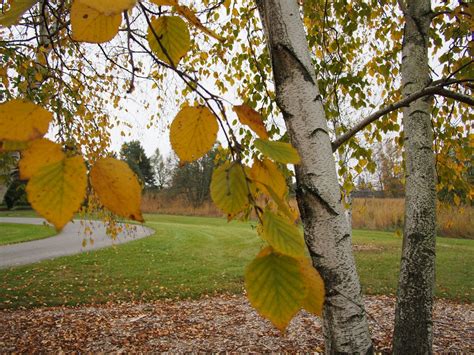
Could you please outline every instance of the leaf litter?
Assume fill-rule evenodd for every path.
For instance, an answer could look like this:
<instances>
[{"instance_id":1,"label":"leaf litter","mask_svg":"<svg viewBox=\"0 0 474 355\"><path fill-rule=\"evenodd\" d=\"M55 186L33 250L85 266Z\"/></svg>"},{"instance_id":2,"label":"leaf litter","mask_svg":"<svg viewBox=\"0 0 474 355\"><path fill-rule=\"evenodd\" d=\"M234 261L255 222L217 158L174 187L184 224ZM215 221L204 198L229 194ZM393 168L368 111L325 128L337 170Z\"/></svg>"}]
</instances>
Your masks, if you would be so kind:
<instances>
[{"instance_id":1,"label":"leaf litter","mask_svg":"<svg viewBox=\"0 0 474 355\"><path fill-rule=\"evenodd\" d=\"M198 300L110 303L99 305L56 307L46 307L22 310L0 310L0 353L8 352L25 353L82 351L80 352L210 352L318 352L324 349L321 319L302 310L293 320L284 335L252 309L244 296L221 295L216 297L204 297ZM474 353L474 308L472 304L463 304L445 300L436 300L434 315L434 352ZM376 350L389 353L393 326L395 298L387 296L366 296L366 304L372 336Z\"/></svg>"}]
</instances>

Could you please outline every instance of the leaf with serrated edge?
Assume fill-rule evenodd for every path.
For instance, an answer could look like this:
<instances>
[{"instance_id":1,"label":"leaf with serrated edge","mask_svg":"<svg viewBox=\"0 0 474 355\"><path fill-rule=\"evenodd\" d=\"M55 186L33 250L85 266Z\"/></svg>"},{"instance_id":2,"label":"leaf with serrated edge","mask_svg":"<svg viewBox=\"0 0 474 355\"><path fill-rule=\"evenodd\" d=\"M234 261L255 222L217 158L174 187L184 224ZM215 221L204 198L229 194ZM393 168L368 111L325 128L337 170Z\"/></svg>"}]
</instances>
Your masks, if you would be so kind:
<instances>
[{"instance_id":1,"label":"leaf with serrated edge","mask_svg":"<svg viewBox=\"0 0 474 355\"><path fill-rule=\"evenodd\" d=\"M298 261L294 258L273 252L271 248L269 247L261 251L257 257L247 266L245 274L245 285L250 303L262 316L268 319L279 329L283 331L287 326L295 314L301 309L301 305L304 298L306 290L303 279L301 275Z\"/></svg>"},{"instance_id":2,"label":"leaf with serrated edge","mask_svg":"<svg viewBox=\"0 0 474 355\"><path fill-rule=\"evenodd\" d=\"M65 158L58 162L41 167L29 181L26 187L27 196L30 203L35 210L55 226L57 230L61 230L72 218L75 212L79 210L85 197L87 185L87 170L83 158L79 156L69 158Z\"/></svg>"},{"instance_id":3,"label":"leaf with serrated edge","mask_svg":"<svg viewBox=\"0 0 474 355\"><path fill-rule=\"evenodd\" d=\"M306 296L303 300L302 307L309 312L321 317L323 309L325 294L324 282L321 277L317 271L312 265L309 259L305 258L299 260L301 274L302 274L307 290Z\"/></svg>"},{"instance_id":4,"label":"leaf with serrated edge","mask_svg":"<svg viewBox=\"0 0 474 355\"><path fill-rule=\"evenodd\" d=\"M268 140L256 139L254 144L257 149L264 155L278 162L286 164L297 164L301 161L298 153L295 148L292 147L291 144L283 142L269 141Z\"/></svg>"},{"instance_id":5,"label":"leaf with serrated edge","mask_svg":"<svg viewBox=\"0 0 474 355\"><path fill-rule=\"evenodd\" d=\"M179 62L186 54L189 50L191 46L190 36L188 28L185 22L179 16L162 16L151 20L151 25L148 29L147 37L150 48L156 55L159 59L173 66L177 66Z\"/></svg>"},{"instance_id":6,"label":"leaf with serrated edge","mask_svg":"<svg viewBox=\"0 0 474 355\"><path fill-rule=\"evenodd\" d=\"M170 128L170 139L172 147L182 162L190 162L198 159L207 153L213 146L217 138L218 128L218 124L216 119L210 110L206 106L188 107L183 108L177 115L173 121Z\"/></svg>"},{"instance_id":7,"label":"leaf with serrated edge","mask_svg":"<svg viewBox=\"0 0 474 355\"><path fill-rule=\"evenodd\" d=\"M141 202L141 187L136 176L126 163L113 158L101 158L93 166L90 172L90 176L91 184L99 199L103 206L119 216L142 222L144 221L140 210Z\"/></svg>"},{"instance_id":8,"label":"leaf with serrated edge","mask_svg":"<svg viewBox=\"0 0 474 355\"><path fill-rule=\"evenodd\" d=\"M247 105L243 104L244 105L238 105L233 107L233 109L236 113L241 123L248 126L261 138L265 140L269 138L266 128L264 124L262 116L256 111Z\"/></svg>"},{"instance_id":9,"label":"leaf with serrated edge","mask_svg":"<svg viewBox=\"0 0 474 355\"><path fill-rule=\"evenodd\" d=\"M79 42L100 43L108 42L114 38L118 32L122 19L121 13L107 15L77 1L74 1L71 7L71 15L72 39Z\"/></svg>"},{"instance_id":10,"label":"leaf with serrated edge","mask_svg":"<svg viewBox=\"0 0 474 355\"><path fill-rule=\"evenodd\" d=\"M299 257L303 257L305 252L305 247L304 240L297 226L290 223L287 219L276 214L268 210L267 209L264 213L262 218L263 226L261 235L273 248L276 252L297 258Z\"/></svg>"},{"instance_id":11,"label":"leaf with serrated edge","mask_svg":"<svg viewBox=\"0 0 474 355\"><path fill-rule=\"evenodd\" d=\"M271 186L276 194L283 199L288 193L288 189L286 180L282 173L275 163L270 160L265 158L261 161L256 159L250 170L250 175L251 179L255 182L258 188L264 193L270 196L266 186Z\"/></svg>"},{"instance_id":12,"label":"leaf with serrated edge","mask_svg":"<svg viewBox=\"0 0 474 355\"><path fill-rule=\"evenodd\" d=\"M60 145L47 139L40 139L32 142L26 151L23 151L21 159L19 163L20 179L25 180L29 179L37 173L42 167L59 162L66 157L62 150Z\"/></svg>"},{"instance_id":13,"label":"leaf with serrated edge","mask_svg":"<svg viewBox=\"0 0 474 355\"><path fill-rule=\"evenodd\" d=\"M241 165L237 163L231 163L227 162L215 169L213 173L210 187L211 197L217 207L226 213L230 217L232 217L245 209L249 204L249 190L244 171Z\"/></svg>"},{"instance_id":14,"label":"leaf with serrated edge","mask_svg":"<svg viewBox=\"0 0 474 355\"><path fill-rule=\"evenodd\" d=\"M0 25L7 27L17 24L24 13L33 7L40 0L15 0L14 2L10 1L10 8L5 12L0 14ZM3 2L3 6L5 6L5 2Z\"/></svg>"},{"instance_id":15,"label":"leaf with serrated edge","mask_svg":"<svg viewBox=\"0 0 474 355\"><path fill-rule=\"evenodd\" d=\"M48 131L49 125L53 118L52 113L37 105L29 101L15 99L2 104L0 104L0 140L15 141L26 141L41 138Z\"/></svg>"},{"instance_id":16,"label":"leaf with serrated edge","mask_svg":"<svg viewBox=\"0 0 474 355\"><path fill-rule=\"evenodd\" d=\"M87 6L103 14L108 15L119 14L130 9L134 7L136 3L136 0L99 0L101 1L93 0L75 0L75 1Z\"/></svg>"}]
</instances>

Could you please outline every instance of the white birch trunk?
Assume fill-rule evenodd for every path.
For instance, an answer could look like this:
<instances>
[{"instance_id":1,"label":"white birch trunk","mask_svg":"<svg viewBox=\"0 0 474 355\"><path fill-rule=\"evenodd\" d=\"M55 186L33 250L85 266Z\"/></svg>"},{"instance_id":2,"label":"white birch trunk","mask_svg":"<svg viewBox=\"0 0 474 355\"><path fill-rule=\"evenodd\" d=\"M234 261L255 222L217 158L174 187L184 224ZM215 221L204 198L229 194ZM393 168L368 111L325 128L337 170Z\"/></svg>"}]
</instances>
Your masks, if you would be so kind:
<instances>
[{"instance_id":1,"label":"white birch trunk","mask_svg":"<svg viewBox=\"0 0 474 355\"><path fill-rule=\"evenodd\" d=\"M393 349L395 354L432 354L432 314L435 262L436 212L435 163L433 150L433 131L431 121L432 97L426 97L413 102L403 110L404 144L406 159L406 191L404 235L396 309ZM404 97L427 86L430 81L430 71L428 61L429 31L431 20L430 0L417 0L400 2L405 18L405 30L403 44L402 73L402 93Z\"/></svg>"},{"instance_id":2,"label":"white birch trunk","mask_svg":"<svg viewBox=\"0 0 474 355\"><path fill-rule=\"evenodd\" d=\"M298 5L296 0L257 0L258 9L263 20L269 48L271 54L278 104L283 114L292 143L299 152L302 162L296 167L297 189L297 197L304 228L305 239L314 265L325 281L326 297L323 316L326 353L355 353L364 354L372 352L372 345L362 298L360 285L351 248L351 230L347 222L341 201L341 197L326 119L313 68Z\"/></svg>"}]
</instances>

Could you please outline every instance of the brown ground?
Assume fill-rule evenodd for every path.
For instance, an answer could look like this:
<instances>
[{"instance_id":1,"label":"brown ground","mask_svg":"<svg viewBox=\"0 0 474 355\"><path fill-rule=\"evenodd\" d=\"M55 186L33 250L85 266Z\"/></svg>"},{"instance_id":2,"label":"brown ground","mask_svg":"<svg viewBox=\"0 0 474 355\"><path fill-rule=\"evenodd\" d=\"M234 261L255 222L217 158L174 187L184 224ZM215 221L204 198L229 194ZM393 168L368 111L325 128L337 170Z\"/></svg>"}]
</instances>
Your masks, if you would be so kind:
<instances>
[{"instance_id":1,"label":"brown ground","mask_svg":"<svg viewBox=\"0 0 474 355\"><path fill-rule=\"evenodd\" d=\"M284 336L266 321L260 318L248 304L244 296L220 296L191 301L159 301L152 303L128 303L73 307L40 308L31 310L0 311L0 352L55 352L64 351L99 352L137 351L144 352L154 351L185 352L194 351L269 352L286 351L293 352L322 351L322 338L320 319L302 311L292 322ZM435 334L434 347L435 352L453 352L474 353L474 306L470 304L460 304L441 300L436 302L434 330ZM378 351L389 351L393 320L394 299L388 296L367 297L366 304L374 343Z\"/></svg>"}]
</instances>

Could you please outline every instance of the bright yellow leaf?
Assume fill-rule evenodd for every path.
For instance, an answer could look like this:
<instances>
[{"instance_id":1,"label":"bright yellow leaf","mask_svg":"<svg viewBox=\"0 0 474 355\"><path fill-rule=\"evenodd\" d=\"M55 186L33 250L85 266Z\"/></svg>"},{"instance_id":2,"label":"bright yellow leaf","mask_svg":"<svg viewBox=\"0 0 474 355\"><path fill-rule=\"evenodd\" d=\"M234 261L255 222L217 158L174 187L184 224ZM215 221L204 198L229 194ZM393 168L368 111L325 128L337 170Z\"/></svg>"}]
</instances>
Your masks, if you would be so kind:
<instances>
[{"instance_id":1,"label":"bright yellow leaf","mask_svg":"<svg viewBox=\"0 0 474 355\"><path fill-rule=\"evenodd\" d=\"M301 161L298 153L295 148L292 147L291 144L283 142L269 141L268 140L256 139L254 144L257 149L264 155L278 162L286 164L297 164Z\"/></svg>"},{"instance_id":2,"label":"bright yellow leaf","mask_svg":"<svg viewBox=\"0 0 474 355\"><path fill-rule=\"evenodd\" d=\"M283 331L287 326L295 314L301 309L301 305L307 291L301 274L298 261L293 258L273 252L271 248L266 248L247 266L245 274L245 285L250 303L264 317L268 319L279 329Z\"/></svg>"},{"instance_id":3,"label":"bright yellow leaf","mask_svg":"<svg viewBox=\"0 0 474 355\"><path fill-rule=\"evenodd\" d=\"M238 117L240 122L248 126L261 138L267 140L269 137L261 115L250 107L244 104L245 105L234 106L233 109L236 113Z\"/></svg>"},{"instance_id":4,"label":"bright yellow leaf","mask_svg":"<svg viewBox=\"0 0 474 355\"><path fill-rule=\"evenodd\" d=\"M312 265L310 259L299 259L300 269L307 291L305 297L301 306L309 312L321 317L323 308L325 293L324 283L321 277L317 271Z\"/></svg>"},{"instance_id":5,"label":"bright yellow leaf","mask_svg":"<svg viewBox=\"0 0 474 355\"><path fill-rule=\"evenodd\" d=\"M15 99L0 105L0 140L19 141L27 141L42 137L48 131L49 125L53 118L53 114L40 106L28 101Z\"/></svg>"},{"instance_id":6,"label":"bright yellow leaf","mask_svg":"<svg viewBox=\"0 0 474 355\"><path fill-rule=\"evenodd\" d=\"M249 183L246 179L243 168L240 164L227 162L215 169L213 173L210 187L211 197L218 208L227 213L229 218L231 218L249 206Z\"/></svg>"},{"instance_id":7,"label":"bright yellow leaf","mask_svg":"<svg viewBox=\"0 0 474 355\"><path fill-rule=\"evenodd\" d=\"M187 25L180 17L174 16L162 16L152 20L151 25L148 29L148 41L151 49L157 56L161 60L173 66L177 66L179 62L186 54L189 50L191 45L189 31Z\"/></svg>"},{"instance_id":8,"label":"bright yellow leaf","mask_svg":"<svg viewBox=\"0 0 474 355\"><path fill-rule=\"evenodd\" d=\"M107 42L114 38L118 32L122 19L121 13L106 15L90 7L85 5L78 1L74 1L71 7L71 15L72 39L79 42L100 43Z\"/></svg>"},{"instance_id":9,"label":"bright yellow leaf","mask_svg":"<svg viewBox=\"0 0 474 355\"><path fill-rule=\"evenodd\" d=\"M29 181L26 188L28 200L33 208L41 215L55 226L57 230L61 230L72 218L75 212L79 210L85 197L87 185L87 173L83 158L80 155L75 157L62 159L61 161L45 166L38 170L35 174Z\"/></svg>"},{"instance_id":10,"label":"bright yellow leaf","mask_svg":"<svg viewBox=\"0 0 474 355\"><path fill-rule=\"evenodd\" d=\"M23 153L19 163L20 175L20 179L26 180L29 179L37 173L42 167L59 162L66 157L62 150L60 145L47 139L40 139L32 142L28 148Z\"/></svg>"},{"instance_id":11,"label":"bright yellow leaf","mask_svg":"<svg viewBox=\"0 0 474 355\"><path fill-rule=\"evenodd\" d=\"M0 25L7 27L17 24L24 13L33 7L40 0L15 0L10 2L10 8L3 13L0 13ZM5 1L4 1L2 6L6 6Z\"/></svg>"},{"instance_id":12,"label":"bright yellow leaf","mask_svg":"<svg viewBox=\"0 0 474 355\"><path fill-rule=\"evenodd\" d=\"M142 222L144 221L140 210L141 200L141 187L136 176L126 163L113 158L102 158L95 163L90 172L90 176L91 184L99 199L103 206L119 216Z\"/></svg>"},{"instance_id":13,"label":"bright yellow leaf","mask_svg":"<svg viewBox=\"0 0 474 355\"><path fill-rule=\"evenodd\" d=\"M118 14L124 11L126 11L134 7L136 3L136 0L99 0L101 1L93 0L75 0L75 2L78 2L95 10L105 15L111 15Z\"/></svg>"},{"instance_id":14,"label":"bright yellow leaf","mask_svg":"<svg viewBox=\"0 0 474 355\"><path fill-rule=\"evenodd\" d=\"M218 129L218 124L216 118L208 108L204 106L192 107L186 106L177 115L173 121L170 128L170 139L172 147L182 162L190 162L198 159L208 152L212 147L216 141Z\"/></svg>"},{"instance_id":15,"label":"bright yellow leaf","mask_svg":"<svg viewBox=\"0 0 474 355\"><path fill-rule=\"evenodd\" d=\"M288 192L288 189L286 180L282 173L275 163L270 160L265 158L261 161L257 159L254 162L250 171L250 176L260 190L271 197L266 186L271 186L274 192L281 198L285 198Z\"/></svg>"},{"instance_id":16,"label":"bright yellow leaf","mask_svg":"<svg viewBox=\"0 0 474 355\"><path fill-rule=\"evenodd\" d=\"M276 214L268 210L266 210L263 215L262 220L263 226L261 235L273 248L276 252L297 258L299 257L303 257L305 252L305 245L303 237L297 226L291 223L287 219Z\"/></svg>"}]
</instances>

